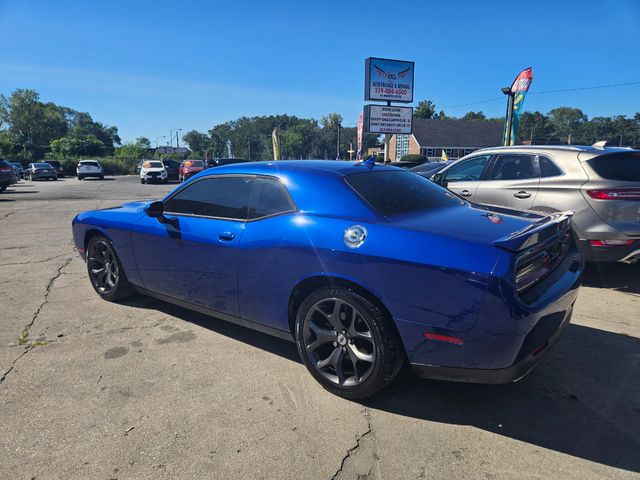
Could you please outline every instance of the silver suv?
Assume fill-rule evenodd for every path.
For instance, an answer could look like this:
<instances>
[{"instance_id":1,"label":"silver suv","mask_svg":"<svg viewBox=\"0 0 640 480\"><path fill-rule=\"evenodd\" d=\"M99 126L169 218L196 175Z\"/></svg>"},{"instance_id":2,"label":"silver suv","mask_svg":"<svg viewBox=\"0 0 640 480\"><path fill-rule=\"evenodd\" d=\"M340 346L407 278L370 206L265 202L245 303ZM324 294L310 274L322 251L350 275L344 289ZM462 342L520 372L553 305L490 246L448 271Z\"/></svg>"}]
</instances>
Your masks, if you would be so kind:
<instances>
[{"instance_id":1,"label":"silver suv","mask_svg":"<svg viewBox=\"0 0 640 480\"><path fill-rule=\"evenodd\" d=\"M468 200L483 204L504 206L519 210L532 210L548 212L574 210L573 223L580 247L589 261L622 261L630 263L640 260L640 151L622 148L608 148L597 144L591 147L577 146L524 146L498 147L479 150L461 159L432 177L433 180Z\"/></svg>"}]
</instances>

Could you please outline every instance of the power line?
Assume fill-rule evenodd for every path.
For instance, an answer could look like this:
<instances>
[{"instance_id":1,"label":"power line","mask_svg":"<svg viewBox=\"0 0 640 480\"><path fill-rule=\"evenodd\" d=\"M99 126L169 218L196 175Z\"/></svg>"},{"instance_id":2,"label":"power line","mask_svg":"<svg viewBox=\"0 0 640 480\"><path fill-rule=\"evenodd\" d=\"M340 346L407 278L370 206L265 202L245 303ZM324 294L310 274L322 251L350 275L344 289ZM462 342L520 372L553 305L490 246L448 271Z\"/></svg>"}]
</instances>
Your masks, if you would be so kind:
<instances>
[{"instance_id":1,"label":"power line","mask_svg":"<svg viewBox=\"0 0 640 480\"><path fill-rule=\"evenodd\" d=\"M640 81L635 81L633 82L620 83L583 87L578 87L574 88L553 90L541 91L534 91L528 92L528 95L558 93L578 91L588 90L609 88L636 85L640 84ZM452 109L475 105L503 100L504 97L494 97L494 98L473 102L449 106L439 107L441 109Z\"/></svg>"}]
</instances>

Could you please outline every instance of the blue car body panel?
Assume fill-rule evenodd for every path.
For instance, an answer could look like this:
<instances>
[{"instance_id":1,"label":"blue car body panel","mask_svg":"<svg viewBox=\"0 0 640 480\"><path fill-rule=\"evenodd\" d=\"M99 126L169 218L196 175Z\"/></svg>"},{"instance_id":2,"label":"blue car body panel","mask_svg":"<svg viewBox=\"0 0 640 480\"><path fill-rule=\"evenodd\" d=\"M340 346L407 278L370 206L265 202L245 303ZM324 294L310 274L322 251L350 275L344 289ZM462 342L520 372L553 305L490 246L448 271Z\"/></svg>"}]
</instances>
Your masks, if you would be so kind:
<instances>
[{"instance_id":1,"label":"blue car body panel","mask_svg":"<svg viewBox=\"0 0 640 480\"><path fill-rule=\"evenodd\" d=\"M346 176L367 171L367 167L346 162L302 161L243 163L202 171L177 188L181 189L204 177L219 175L264 175L277 178L286 188L296 206L295 212L249 221L193 217L167 214L162 220L148 216L144 211L149 202L135 202L111 209L80 213L73 221L74 242L83 256L89 232L97 230L112 240L129 281L142 290L250 324L260 325L286 336L291 334L290 301L296 286L312 278L334 278L350 282L376 297L393 317L410 362L418 366L442 366L464 369L502 369L510 367L537 348L536 341L550 337L568 321L580 282L583 260L574 248L568 253L564 272L549 279L535 301L526 302L517 294L513 270L518 253L497 247L495 243L527 239L532 226L541 224L541 216L502 209L496 211L456 199L446 207L386 217L377 213L345 181ZM347 248L342 233L353 224L363 225L369 234L359 249ZM438 342L425 338L425 332L457 337L462 343ZM375 170L398 170L393 167L374 166ZM452 195L435 184L443 195Z\"/></svg>"}]
</instances>

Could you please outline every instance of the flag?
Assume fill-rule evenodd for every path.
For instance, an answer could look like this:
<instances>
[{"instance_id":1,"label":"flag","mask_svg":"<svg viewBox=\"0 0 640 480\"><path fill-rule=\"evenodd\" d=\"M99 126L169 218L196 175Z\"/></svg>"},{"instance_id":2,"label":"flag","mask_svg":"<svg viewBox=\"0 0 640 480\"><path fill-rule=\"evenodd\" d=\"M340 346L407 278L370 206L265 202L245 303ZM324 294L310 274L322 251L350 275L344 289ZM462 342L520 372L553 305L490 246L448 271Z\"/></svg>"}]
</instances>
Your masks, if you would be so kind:
<instances>
[{"instance_id":1,"label":"flag","mask_svg":"<svg viewBox=\"0 0 640 480\"><path fill-rule=\"evenodd\" d=\"M443 147L441 155L441 160L444 161L448 161L449 159L448 155L447 154L445 149Z\"/></svg>"},{"instance_id":2,"label":"flag","mask_svg":"<svg viewBox=\"0 0 640 480\"><path fill-rule=\"evenodd\" d=\"M524 100L533 79L533 74L532 67L529 67L518 74L511 87L511 91L513 96L511 132L506 132L507 127L505 122L505 130L503 140L503 145L515 145L516 137L520 116L523 110Z\"/></svg>"},{"instance_id":3,"label":"flag","mask_svg":"<svg viewBox=\"0 0 640 480\"><path fill-rule=\"evenodd\" d=\"M358 119L357 124L357 145L356 160L359 161L362 159L362 149L363 127L363 113L361 112Z\"/></svg>"},{"instance_id":4,"label":"flag","mask_svg":"<svg viewBox=\"0 0 640 480\"><path fill-rule=\"evenodd\" d=\"M274 160L279 160L280 156L280 150L278 137L276 128L274 128L272 132L272 138L273 150Z\"/></svg>"}]
</instances>

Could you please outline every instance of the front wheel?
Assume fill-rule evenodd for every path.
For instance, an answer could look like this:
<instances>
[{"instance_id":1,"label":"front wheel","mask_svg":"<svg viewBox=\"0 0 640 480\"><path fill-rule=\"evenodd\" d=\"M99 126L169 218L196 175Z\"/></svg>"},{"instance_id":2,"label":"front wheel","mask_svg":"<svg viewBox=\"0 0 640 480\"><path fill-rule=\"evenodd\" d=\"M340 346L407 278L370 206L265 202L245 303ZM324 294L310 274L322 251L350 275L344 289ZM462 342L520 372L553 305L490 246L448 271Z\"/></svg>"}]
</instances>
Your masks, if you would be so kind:
<instances>
[{"instance_id":1,"label":"front wheel","mask_svg":"<svg viewBox=\"0 0 640 480\"><path fill-rule=\"evenodd\" d=\"M87 269L91 283L95 291L104 299L110 301L116 301L121 300L129 296L133 293L133 288L128 281L121 264L116 254L115 249L111 241L105 237L100 235L96 235L90 239L87 248Z\"/></svg>"},{"instance_id":2,"label":"front wheel","mask_svg":"<svg viewBox=\"0 0 640 480\"><path fill-rule=\"evenodd\" d=\"M338 288L331 289L326 288L315 291L304 300L297 311L295 330L296 345L303 362L311 374L324 388L337 395L355 400L369 397L382 390L395 378L404 360L404 356L398 334L393 322L378 305L350 290Z\"/></svg>"},{"instance_id":3,"label":"front wheel","mask_svg":"<svg viewBox=\"0 0 640 480\"><path fill-rule=\"evenodd\" d=\"M146 182L144 178L141 178L140 181L141 184L145 184Z\"/></svg>"}]
</instances>

